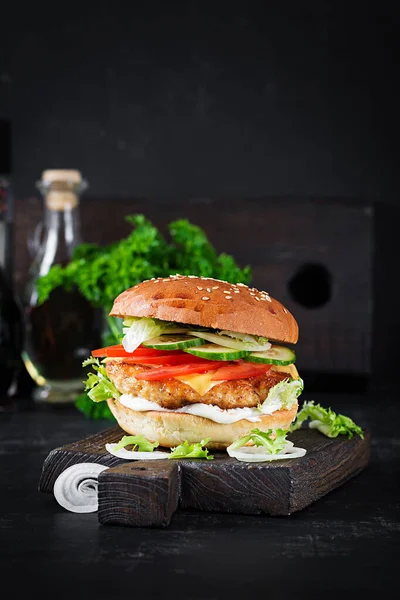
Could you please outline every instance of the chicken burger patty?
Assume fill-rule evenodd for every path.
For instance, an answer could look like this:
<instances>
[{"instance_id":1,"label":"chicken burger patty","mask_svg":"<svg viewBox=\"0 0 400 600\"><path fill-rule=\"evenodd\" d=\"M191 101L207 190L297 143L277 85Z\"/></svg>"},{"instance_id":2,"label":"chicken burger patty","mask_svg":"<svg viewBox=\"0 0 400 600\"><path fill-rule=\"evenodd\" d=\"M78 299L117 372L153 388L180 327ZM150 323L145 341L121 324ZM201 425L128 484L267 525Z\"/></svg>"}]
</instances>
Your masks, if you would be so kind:
<instances>
[{"instance_id":1,"label":"chicken burger patty","mask_svg":"<svg viewBox=\"0 0 400 600\"><path fill-rule=\"evenodd\" d=\"M272 370L259 376L222 382L211 389L202 396L188 385L176 379L157 381L136 380L135 375L151 368L146 366L130 364L117 361L111 361L106 364L108 377L122 394L129 394L141 397L154 402L167 409L177 409L191 403L202 403L215 405L222 409L230 409L246 407L255 407L266 399L270 389L281 381L288 378L287 374Z\"/></svg>"}]
</instances>

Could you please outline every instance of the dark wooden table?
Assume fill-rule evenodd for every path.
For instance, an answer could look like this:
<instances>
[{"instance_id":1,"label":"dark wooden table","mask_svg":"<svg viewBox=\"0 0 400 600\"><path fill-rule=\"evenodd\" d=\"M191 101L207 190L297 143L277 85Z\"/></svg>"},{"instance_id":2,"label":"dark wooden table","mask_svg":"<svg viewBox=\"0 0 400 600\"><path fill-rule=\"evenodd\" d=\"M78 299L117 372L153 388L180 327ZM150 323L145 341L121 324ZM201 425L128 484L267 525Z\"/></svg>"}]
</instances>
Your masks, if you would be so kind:
<instances>
[{"instance_id":1,"label":"dark wooden table","mask_svg":"<svg viewBox=\"0 0 400 600\"><path fill-rule=\"evenodd\" d=\"M2 591L9 589L10 598L24 598L112 599L119 598L140 599L161 598L212 600L226 598L250 599L261 593L263 598L279 599L318 598L394 598L399 594L400 558L399 486L400 478L399 443L399 404L397 398L382 393L369 397L338 395L314 395L313 399L353 417L356 422L372 432L372 457L370 465L358 476L304 510L287 517L259 517L191 512L178 512L168 529L138 529L99 525L96 514L73 514L62 509L52 496L39 493L37 488L43 461L51 449L81 438L109 427L110 423L89 421L73 408L52 409L21 402L0 413L0 467L1 479L0 508L0 578Z\"/></svg>"}]
</instances>

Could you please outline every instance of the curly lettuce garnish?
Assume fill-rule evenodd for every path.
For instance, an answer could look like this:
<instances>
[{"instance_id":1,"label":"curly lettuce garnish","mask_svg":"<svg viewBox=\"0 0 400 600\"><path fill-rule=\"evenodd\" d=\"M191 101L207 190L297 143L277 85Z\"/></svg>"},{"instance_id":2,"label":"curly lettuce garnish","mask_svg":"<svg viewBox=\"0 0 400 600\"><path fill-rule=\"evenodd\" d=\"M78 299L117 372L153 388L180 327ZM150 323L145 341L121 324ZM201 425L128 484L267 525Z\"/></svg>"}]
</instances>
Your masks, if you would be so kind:
<instances>
[{"instance_id":1,"label":"curly lettuce garnish","mask_svg":"<svg viewBox=\"0 0 400 600\"><path fill-rule=\"evenodd\" d=\"M250 431L250 433L243 436L234 441L228 448L232 450L237 450L251 441L253 442L255 446L261 446L265 447L266 451L271 454L277 454L283 450L287 442L286 439L287 431L282 429L262 431L257 428ZM275 437L271 437L274 433Z\"/></svg>"},{"instance_id":2,"label":"curly lettuce garnish","mask_svg":"<svg viewBox=\"0 0 400 600\"><path fill-rule=\"evenodd\" d=\"M121 440L118 442L114 448L114 451L117 451L128 446L132 446L131 451L148 452L153 452L156 447L160 444L157 442L151 442L141 435L135 436L123 436Z\"/></svg>"},{"instance_id":3,"label":"curly lettuce garnish","mask_svg":"<svg viewBox=\"0 0 400 600\"><path fill-rule=\"evenodd\" d=\"M124 320L124 325L123 332L125 335L122 340L122 344L127 352L132 352L138 348L143 342L167 333L169 334L187 332L184 328L177 326L176 323L159 320L154 318L140 317L129 317Z\"/></svg>"},{"instance_id":4,"label":"curly lettuce garnish","mask_svg":"<svg viewBox=\"0 0 400 600\"><path fill-rule=\"evenodd\" d=\"M109 407L106 402L99 402L97 403L92 401L86 392L84 392L78 396L75 401L74 404L78 411L82 413L87 417L94 420L104 420L111 421L115 422L116 420Z\"/></svg>"},{"instance_id":5,"label":"curly lettuce garnish","mask_svg":"<svg viewBox=\"0 0 400 600\"><path fill-rule=\"evenodd\" d=\"M90 398L94 402L101 402L109 399L110 398L114 398L118 399L121 395L115 386L110 380L107 375L105 367L100 363L99 359L91 357L85 360L82 364L83 367L91 366L95 372L90 372L85 382L85 390Z\"/></svg>"},{"instance_id":6,"label":"curly lettuce garnish","mask_svg":"<svg viewBox=\"0 0 400 600\"><path fill-rule=\"evenodd\" d=\"M209 442L211 438L206 438L198 443L190 444L187 440L183 443L172 449L168 459L196 458L205 458L208 460L212 460L214 457L210 455L208 449L203 447Z\"/></svg>"},{"instance_id":7,"label":"curly lettuce garnish","mask_svg":"<svg viewBox=\"0 0 400 600\"><path fill-rule=\"evenodd\" d=\"M277 410L281 408L289 410L295 406L298 397L302 392L304 388L303 380L301 378L297 379L292 379L288 378L280 382L271 388L265 401L257 407L263 413L263 409L268 409L270 413L272 407Z\"/></svg>"},{"instance_id":8,"label":"curly lettuce garnish","mask_svg":"<svg viewBox=\"0 0 400 600\"><path fill-rule=\"evenodd\" d=\"M362 428L355 424L352 419L344 415L335 413L331 408L326 409L319 404L315 404L314 401L305 401L289 431L294 431L300 428L304 422L310 419L308 426L319 431L330 438L335 438L339 435L346 435L350 440L354 435L358 435L363 439L364 437Z\"/></svg>"}]
</instances>

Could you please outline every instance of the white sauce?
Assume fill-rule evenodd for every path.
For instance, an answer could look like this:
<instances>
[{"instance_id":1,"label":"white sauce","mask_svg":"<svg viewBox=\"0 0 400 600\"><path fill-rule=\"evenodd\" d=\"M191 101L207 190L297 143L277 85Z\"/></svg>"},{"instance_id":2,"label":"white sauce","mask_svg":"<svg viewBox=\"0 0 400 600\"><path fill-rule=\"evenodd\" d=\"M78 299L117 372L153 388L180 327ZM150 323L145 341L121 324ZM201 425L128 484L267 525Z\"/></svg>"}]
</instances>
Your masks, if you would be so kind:
<instances>
[{"instance_id":1,"label":"white sauce","mask_svg":"<svg viewBox=\"0 0 400 600\"><path fill-rule=\"evenodd\" d=\"M167 409L163 408L155 402L149 401L143 398L128 394L124 394L119 398L119 402L130 409L137 411L160 411L180 413L184 413L206 418L218 423L225 424L230 424L244 419L251 422L260 422L262 414L270 414L280 409L282 405L280 399L275 399L267 406L263 406L262 411L255 408L239 408L223 410L217 406L201 403L189 404L178 409Z\"/></svg>"}]
</instances>

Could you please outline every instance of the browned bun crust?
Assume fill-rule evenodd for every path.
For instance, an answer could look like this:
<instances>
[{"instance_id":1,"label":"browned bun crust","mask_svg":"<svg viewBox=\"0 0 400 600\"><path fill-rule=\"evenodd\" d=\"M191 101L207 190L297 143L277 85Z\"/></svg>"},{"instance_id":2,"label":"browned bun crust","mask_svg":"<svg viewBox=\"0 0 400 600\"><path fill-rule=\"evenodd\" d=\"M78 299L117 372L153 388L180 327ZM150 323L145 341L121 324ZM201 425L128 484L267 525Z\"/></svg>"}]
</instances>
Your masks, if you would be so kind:
<instances>
[{"instance_id":1,"label":"browned bun crust","mask_svg":"<svg viewBox=\"0 0 400 600\"><path fill-rule=\"evenodd\" d=\"M266 293L242 284L233 284L209 278L176 275L166 278L147 280L121 293L115 300L109 316L122 317L128 316L151 317L166 321L170 321L267 337L270 340L294 344L298 341L298 324L290 312L279 302Z\"/></svg>"},{"instance_id":2,"label":"browned bun crust","mask_svg":"<svg viewBox=\"0 0 400 600\"><path fill-rule=\"evenodd\" d=\"M283 428L287 430L297 414L297 404L290 410L279 410L269 415L263 415L260 422L251 422L243 419L232 424L220 424L206 418L178 412L150 411L142 412L133 410L123 405L118 400L108 399L108 404L119 425L123 430L131 435L141 435L153 442L158 441L160 446L167 447L174 447L185 442L195 443L207 438L212 438L207 447L213 449L224 449L241 436L249 433L251 429L258 428L263 430Z\"/></svg>"}]
</instances>

